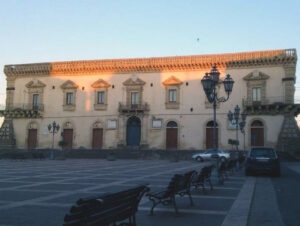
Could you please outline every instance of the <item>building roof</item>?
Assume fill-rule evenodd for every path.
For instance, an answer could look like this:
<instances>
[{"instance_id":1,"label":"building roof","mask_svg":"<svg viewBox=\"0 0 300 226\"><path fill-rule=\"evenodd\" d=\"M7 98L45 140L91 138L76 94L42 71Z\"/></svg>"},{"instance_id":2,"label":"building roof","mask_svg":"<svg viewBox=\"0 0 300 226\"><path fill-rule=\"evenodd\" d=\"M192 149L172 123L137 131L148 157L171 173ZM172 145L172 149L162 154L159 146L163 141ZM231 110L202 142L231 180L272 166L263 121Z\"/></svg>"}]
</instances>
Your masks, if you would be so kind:
<instances>
[{"instance_id":1,"label":"building roof","mask_svg":"<svg viewBox=\"0 0 300 226\"><path fill-rule=\"evenodd\" d=\"M161 72L172 71L200 70L205 69L209 69L215 64L219 69L234 68L242 68L252 66L275 65L296 64L297 60L297 56L296 49L283 49L281 50L274 50L236 53L200 55L164 57L139 58L119 59L94 60L78 61L53 62L45 63L24 64L14 65L5 65L4 69L4 73L8 76L58 75L79 74L119 73L134 72L153 72L157 71Z\"/></svg>"}]
</instances>

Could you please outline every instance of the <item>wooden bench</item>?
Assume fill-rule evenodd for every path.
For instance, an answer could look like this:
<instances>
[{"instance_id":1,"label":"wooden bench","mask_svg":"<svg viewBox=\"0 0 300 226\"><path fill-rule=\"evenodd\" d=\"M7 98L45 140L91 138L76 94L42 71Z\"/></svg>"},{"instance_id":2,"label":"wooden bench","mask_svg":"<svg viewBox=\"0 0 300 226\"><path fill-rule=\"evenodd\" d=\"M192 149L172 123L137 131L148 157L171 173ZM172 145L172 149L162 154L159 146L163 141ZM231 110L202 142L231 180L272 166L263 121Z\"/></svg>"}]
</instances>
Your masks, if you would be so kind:
<instances>
[{"instance_id":1,"label":"wooden bench","mask_svg":"<svg viewBox=\"0 0 300 226\"><path fill-rule=\"evenodd\" d=\"M154 192L146 194L153 204L149 214L153 215L153 211L155 207L159 204L167 205L172 204L173 204L176 213L178 213L178 209L176 203L175 196L178 195L182 196L187 195L189 196L191 206L194 206L190 191L191 183L193 175L197 172L191 171L183 175L179 174L174 175L169 183L169 184L166 189L156 192Z\"/></svg>"},{"instance_id":2,"label":"wooden bench","mask_svg":"<svg viewBox=\"0 0 300 226\"><path fill-rule=\"evenodd\" d=\"M206 182L209 183L211 192L213 190L213 186L211 180L211 173L214 166L212 165L208 166L206 166L202 168L199 174L193 177L191 185L195 187L195 189L198 189L199 186L201 186L203 190L203 193L206 194L205 184Z\"/></svg>"},{"instance_id":3,"label":"wooden bench","mask_svg":"<svg viewBox=\"0 0 300 226\"><path fill-rule=\"evenodd\" d=\"M72 206L69 213L65 215L64 220L64 226L77 226L96 225L107 226L112 224L117 226L117 222L123 221L128 219L130 222L122 222L118 225L136 226L136 222L135 215L137 211L139 203L144 193L149 191L148 185L142 185L137 187L115 193L108 193L100 196L96 196L84 198L79 199L76 204Z\"/></svg>"}]
</instances>

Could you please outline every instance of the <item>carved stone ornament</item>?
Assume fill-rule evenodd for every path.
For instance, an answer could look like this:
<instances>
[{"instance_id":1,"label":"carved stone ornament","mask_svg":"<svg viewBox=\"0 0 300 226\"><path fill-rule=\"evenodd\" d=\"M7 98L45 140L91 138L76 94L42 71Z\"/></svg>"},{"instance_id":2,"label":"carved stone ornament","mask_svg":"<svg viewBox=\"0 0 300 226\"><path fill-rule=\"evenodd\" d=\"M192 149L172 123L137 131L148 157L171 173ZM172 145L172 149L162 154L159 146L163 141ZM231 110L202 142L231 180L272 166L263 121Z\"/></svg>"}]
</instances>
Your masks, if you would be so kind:
<instances>
[{"instance_id":1,"label":"carved stone ornament","mask_svg":"<svg viewBox=\"0 0 300 226\"><path fill-rule=\"evenodd\" d=\"M266 73L264 73L256 70L252 72L245 76L243 79L247 81L260 80L265 80L269 78L271 76L264 74Z\"/></svg>"},{"instance_id":2,"label":"carved stone ornament","mask_svg":"<svg viewBox=\"0 0 300 226\"><path fill-rule=\"evenodd\" d=\"M123 83L124 86L142 86L146 83L144 81L138 78L130 78L128 79L124 82Z\"/></svg>"},{"instance_id":3,"label":"carved stone ornament","mask_svg":"<svg viewBox=\"0 0 300 226\"><path fill-rule=\"evenodd\" d=\"M31 81L28 83L26 85L27 88L44 88L46 85L40 81L38 80L34 80L32 81Z\"/></svg>"},{"instance_id":4,"label":"carved stone ornament","mask_svg":"<svg viewBox=\"0 0 300 226\"><path fill-rule=\"evenodd\" d=\"M109 88L111 85L102 79L100 79L98 80L91 85L91 87L97 89L95 88L100 88L105 89Z\"/></svg>"},{"instance_id":5,"label":"carved stone ornament","mask_svg":"<svg viewBox=\"0 0 300 226\"><path fill-rule=\"evenodd\" d=\"M162 85L168 86L181 85L182 83L183 82L174 76L172 76L170 77L162 83L164 84Z\"/></svg>"},{"instance_id":6,"label":"carved stone ornament","mask_svg":"<svg viewBox=\"0 0 300 226\"><path fill-rule=\"evenodd\" d=\"M79 86L72 81L70 80L68 80L62 84L61 87L63 89L77 89Z\"/></svg>"}]
</instances>

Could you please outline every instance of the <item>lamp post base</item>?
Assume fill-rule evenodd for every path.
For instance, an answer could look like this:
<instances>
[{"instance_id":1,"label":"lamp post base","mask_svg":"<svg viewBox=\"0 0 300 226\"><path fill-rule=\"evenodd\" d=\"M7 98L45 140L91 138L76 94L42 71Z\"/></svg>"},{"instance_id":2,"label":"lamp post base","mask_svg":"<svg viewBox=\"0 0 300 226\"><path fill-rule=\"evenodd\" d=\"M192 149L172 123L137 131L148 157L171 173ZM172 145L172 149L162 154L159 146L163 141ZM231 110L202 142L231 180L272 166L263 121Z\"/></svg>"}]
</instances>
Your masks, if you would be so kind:
<instances>
[{"instance_id":1,"label":"lamp post base","mask_svg":"<svg viewBox=\"0 0 300 226\"><path fill-rule=\"evenodd\" d=\"M54 160L55 159L54 154L54 150L52 150L50 154L50 160Z\"/></svg>"}]
</instances>

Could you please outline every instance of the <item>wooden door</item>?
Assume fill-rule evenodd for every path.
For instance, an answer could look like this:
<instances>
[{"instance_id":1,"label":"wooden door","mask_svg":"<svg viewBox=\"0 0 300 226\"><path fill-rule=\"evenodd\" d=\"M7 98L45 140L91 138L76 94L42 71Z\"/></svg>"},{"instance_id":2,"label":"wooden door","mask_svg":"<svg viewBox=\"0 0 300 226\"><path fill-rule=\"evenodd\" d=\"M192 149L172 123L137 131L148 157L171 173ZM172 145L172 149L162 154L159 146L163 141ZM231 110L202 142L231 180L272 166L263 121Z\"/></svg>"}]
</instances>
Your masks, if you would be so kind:
<instances>
[{"instance_id":1,"label":"wooden door","mask_svg":"<svg viewBox=\"0 0 300 226\"><path fill-rule=\"evenodd\" d=\"M178 140L178 129L176 128L167 128L166 133L166 148L168 149L172 149L172 148L176 149L177 148Z\"/></svg>"},{"instance_id":2,"label":"wooden door","mask_svg":"<svg viewBox=\"0 0 300 226\"><path fill-rule=\"evenodd\" d=\"M73 129L64 129L64 140L66 143L67 144L63 147L66 149L72 149L73 135Z\"/></svg>"},{"instance_id":3,"label":"wooden door","mask_svg":"<svg viewBox=\"0 0 300 226\"><path fill-rule=\"evenodd\" d=\"M93 129L93 139L92 148L94 149L98 149L102 148L103 140L103 129L101 128L97 128Z\"/></svg>"},{"instance_id":4,"label":"wooden door","mask_svg":"<svg viewBox=\"0 0 300 226\"><path fill-rule=\"evenodd\" d=\"M206 149L210 149L213 148L213 128L206 128ZM218 149L218 128L216 128L216 146Z\"/></svg>"},{"instance_id":5,"label":"wooden door","mask_svg":"<svg viewBox=\"0 0 300 226\"><path fill-rule=\"evenodd\" d=\"M140 119L134 116L130 118L129 118L127 122L126 135L126 141L128 146L138 146L140 145L141 135L141 123Z\"/></svg>"},{"instance_id":6,"label":"wooden door","mask_svg":"<svg viewBox=\"0 0 300 226\"><path fill-rule=\"evenodd\" d=\"M29 129L28 132L28 148L31 149L32 149L36 148L37 144L37 129Z\"/></svg>"},{"instance_id":7,"label":"wooden door","mask_svg":"<svg viewBox=\"0 0 300 226\"><path fill-rule=\"evenodd\" d=\"M264 146L264 129L262 128L251 128L251 146Z\"/></svg>"}]
</instances>

